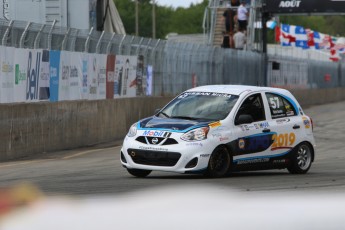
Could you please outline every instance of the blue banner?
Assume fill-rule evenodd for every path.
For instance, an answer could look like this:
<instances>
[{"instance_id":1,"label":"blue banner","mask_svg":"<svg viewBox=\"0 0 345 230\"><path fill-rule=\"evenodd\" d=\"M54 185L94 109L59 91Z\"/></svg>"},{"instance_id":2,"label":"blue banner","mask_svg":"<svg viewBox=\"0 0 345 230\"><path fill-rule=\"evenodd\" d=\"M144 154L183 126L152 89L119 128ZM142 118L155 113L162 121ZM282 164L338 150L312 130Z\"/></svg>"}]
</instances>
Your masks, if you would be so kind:
<instances>
[{"instance_id":1,"label":"blue banner","mask_svg":"<svg viewBox=\"0 0 345 230\"><path fill-rule=\"evenodd\" d=\"M55 102L58 101L59 95L59 78L60 60L60 51L50 51L50 100L51 102Z\"/></svg>"}]
</instances>

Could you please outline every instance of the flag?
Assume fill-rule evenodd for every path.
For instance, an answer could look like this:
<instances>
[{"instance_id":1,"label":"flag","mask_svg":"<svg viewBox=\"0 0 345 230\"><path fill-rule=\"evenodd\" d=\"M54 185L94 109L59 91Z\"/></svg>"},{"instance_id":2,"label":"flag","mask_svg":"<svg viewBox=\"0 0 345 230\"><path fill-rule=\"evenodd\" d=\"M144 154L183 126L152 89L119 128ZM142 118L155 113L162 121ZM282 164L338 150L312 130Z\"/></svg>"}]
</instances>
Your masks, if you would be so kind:
<instances>
[{"instance_id":1,"label":"flag","mask_svg":"<svg viewBox=\"0 0 345 230\"><path fill-rule=\"evenodd\" d=\"M280 26L276 26L275 29L275 41L280 43L281 31L281 30Z\"/></svg>"},{"instance_id":2,"label":"flag","mask_svg":"<svg viewBox=\"0 0 345 230\"><path fill-rule=\"evenodd\" d=\"M282 24L281 27L281 32L280 41L282 46L292 46L299 47L305 49L309 48L308 43L308 38L306 30L303 27L299 26L290 25Z\"/></svg>"},{"instance_id":3,"label":"flag","mask_svg":"<svg viewBox=\"0 0 345 230\"><path fill-rule=\"evenodd\" d=\"M330 58L328 58L334 62L337 62L341 59L336 49L332 48L330 50Z\"/></svg>"}]
</instances>

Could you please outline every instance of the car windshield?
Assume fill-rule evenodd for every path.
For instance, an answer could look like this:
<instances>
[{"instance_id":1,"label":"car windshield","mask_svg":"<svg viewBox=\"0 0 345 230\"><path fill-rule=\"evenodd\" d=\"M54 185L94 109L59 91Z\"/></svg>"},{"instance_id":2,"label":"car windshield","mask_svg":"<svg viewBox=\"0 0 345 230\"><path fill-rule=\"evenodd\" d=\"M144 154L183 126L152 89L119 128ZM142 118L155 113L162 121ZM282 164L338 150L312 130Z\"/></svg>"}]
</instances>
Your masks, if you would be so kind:
<instances>
[{"instance_id":1,"label":"car windshield","mask_svg":"<svg viewBox=\"0 0 345 230\"><path fill-rule=\"evenodd\" d=\"M185 92L176 98L157 114L157 116L161 117L181 119L198 120L221 120L225 119L232 109L239 97L235 95L221 93L199 92Z\"/></svg>"}]
</instances>

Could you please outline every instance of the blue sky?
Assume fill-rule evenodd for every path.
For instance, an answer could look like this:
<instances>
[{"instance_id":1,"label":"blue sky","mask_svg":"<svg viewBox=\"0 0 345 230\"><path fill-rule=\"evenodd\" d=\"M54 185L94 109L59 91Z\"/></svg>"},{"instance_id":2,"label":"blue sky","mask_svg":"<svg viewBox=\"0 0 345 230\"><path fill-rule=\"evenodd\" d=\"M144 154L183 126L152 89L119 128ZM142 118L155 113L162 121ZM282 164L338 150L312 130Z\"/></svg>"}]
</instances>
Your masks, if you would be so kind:
<instances>
[{"instance_id":1,"label":"blue sky","mask_svg":"<svg viewBox=\"0 0 345 230\"><path fill-rule=\"evenodd\" d=\"M201 0L155 0L157 4L161 5L170 6L175 7L173 8L180 7L190 7L188 6L192 3L199 3L203 1Z\"/></svg>"}]
</instances>

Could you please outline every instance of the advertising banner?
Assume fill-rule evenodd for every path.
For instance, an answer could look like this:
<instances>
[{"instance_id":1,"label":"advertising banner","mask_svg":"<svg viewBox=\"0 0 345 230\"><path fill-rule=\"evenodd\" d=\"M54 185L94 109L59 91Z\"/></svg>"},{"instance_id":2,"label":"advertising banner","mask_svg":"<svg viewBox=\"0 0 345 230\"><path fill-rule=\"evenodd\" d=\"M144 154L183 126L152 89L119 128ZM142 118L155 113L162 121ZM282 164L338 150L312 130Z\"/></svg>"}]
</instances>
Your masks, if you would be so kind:
<instances>
[{"instance_id":1,"label":"advertising banner","mask_svg":"<svg viewBox=\"0 0 345 230\"><path fill-rule=\"evenodd\" d=\"M50 101L55 102L57 102L59 98L59 82L60 64L60 56L61 52L59 51L50 51Z\"/></svg>"},{"instance_id":2,"label":"advertising banner","mask_svg":"<svg viewBox=\"0 0 345 230\"><path fill-rule=\"evenodd\" d=\"M115 72L114 93L114 97L135 97L136 95L136 81L137 63L138 61L137 56L129 56L117 55L116 57Z\"/></svg>"},{"instance_id":3,"label":"advertising banner","mask_svg":"<svg viewBox=\"0 0 345 230\"><path fill-rule=\"evenodd\" d=\"M61 51L60 58L60 67L59 86L59 101L62 101L69 100L70 97L69 96L70 91L69 86L70 82L69 77L70 79L70 61L71 63L70 52L68 51Z\"/></svg>"},{"instance_id":4,"label":"advertising banner","mask_svg":"<svg viewBox=\"0 0 345 230\"><path fill-rule=\"evenodd\" d=\"M89 57L90 55L86 53L78 53L79 57L81 61L82 67L81 65L82 71L82 73L80 81L81 82L80 86L81 94L81 99L88 100L89 98L89 88L90 84L89 75L88 70L89 72Z\"/></svg>"},{"instance_id":5,"label":"advertising banner","mask_svg":"<svg viewBox=\"0 0 345 230\"><path fill-rule=\"evenodd\" d=\"M111 99L114 98L114 82L115 60L115 55L108 55L107 57L106 74L106 97L107 99Z\"/></svg>"},{"instance_id":6,"label":"advertising banner","mask_svg":"<svg viewBox=\"0 0 345 230\"><path fill-rule=\"evenodd\" d=\"M73 52L69 52L68 55L70 56L69 61L70 59L69 66L69 72L70 70L69 79L69 100L78 100L82 99L82 95L81 97L82 91L82 82L83 74L82 70L83 66L83 58L81 54L82 53Z\"/></svg>"},{"instance_id":7,"label":"advertising banner","mask_svg":"<svg viewBox=\"0 0 345 230\"><path fill-rule=\"evenodd\" d=\"M313 0L265 0L263 11L271 13L294 14L302 13L321 14L334 14L341 13L345 12L345 0L317 0L319 1Z\"/></svg>"},{"instance_id":8,"label":"advertising banner","mask_svg":"<svg viewBox=\"0 0 345 230\"><path fill-rule=\"evenodd\" d=\"M96 56L97 62L97 73L98 91L98 95L97 99L106 99L106 71L107 59L107 55L101 54L93 54Z\"/></svg>"},{"instance_id":9,"label":"advertising banner","mask_svg":"<svg viewBox=\"0 0 345 230\"><path fill-rule=\"evenodd\" d=\"M138 56L136 76L135 82L136 86L136 96L143 96L144 94L143 84L144 84L143 80L144 76L144 56L142 55L140 55Z\"/></svg>"},{"instance_id":10,"label":"advertising banner","mask_svg":"<svg viewBox=\"0 0 345 230\"><path fill-rule=\"evenodd\" d=\"M28 51L27 62L27 72L26 93L26 101L29 102L39 101L39 84L41 71L42 57L42 50L36 50L32 49Z\"/></svg>"},{"instance_id":11,"label":"advertising banner","mask_svg":"<svg viewBox=\"0 0 345 230\"><path fill-rule=\"evenodd\" d=\"M41 68L39 78L39 100L41 101L45 101L50 99L50 63L49 65L50 62L49 57L50 59L49 51L47 50L42 50L42 55Z\"/></svg>"},{"instance_id":12,"label":"advertising banner","mask_svg":"<svg viewBox=\"0 0 345 230\"><path fill-rule=\"evenodd\" d=\"M89 55L88 64L88 73L89 91L89 100L97 100L98 98L98 78L97 74L98 68L98 61L96 56L94 55Z\"/></svg>"},{"instance_id":13,"label":"advertising banner","mask_svg":"<svg viewBox=\"0 0 345 230\"><path fill-rule=\"evenodd\" d=\"M15 74L14 95L14 102L25 102L26 100L27 81L28 73L28 64L29 50L27 49L15 49L14 52L14 56Z\"/></svg>"},{"instance_id":14,"label":"advertising banner","mask_svg":"<svg viewBox=\"0 0 345 230\"><path fill-rule=\"evenodd\" d=\"M146 94L147 96L151 96L152 94L153 77L153 68L150 64L148 67L147 65L147 70L146 85Z\"/></svg>"},{"instance_id":15,"label":"advertising banner","mask_svg":"<svg viewBox=\"0 0 345 230\"><path fill-rule=\"evenodd\" d=\"M1 103L10 103L14 101L14 48L12 47L1 47L0 50L0 62L1 66L0 77L0 97Z\"/></svg>"}]
</instances>

